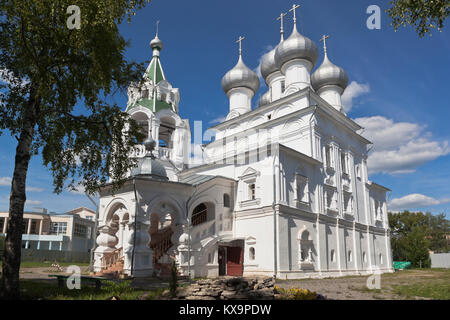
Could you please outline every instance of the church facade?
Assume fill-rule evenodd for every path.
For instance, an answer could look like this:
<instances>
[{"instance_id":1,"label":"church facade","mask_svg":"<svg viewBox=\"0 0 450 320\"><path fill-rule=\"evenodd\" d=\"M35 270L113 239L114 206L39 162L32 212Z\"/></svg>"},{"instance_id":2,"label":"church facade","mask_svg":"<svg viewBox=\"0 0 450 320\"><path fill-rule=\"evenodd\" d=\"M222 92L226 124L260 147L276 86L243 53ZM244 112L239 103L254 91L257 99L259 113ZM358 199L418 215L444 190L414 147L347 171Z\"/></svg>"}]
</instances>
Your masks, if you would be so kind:
<instances>
[{"instance_id":1,"label":"church facade","mask_svg":"<svg viewBox=\"0 0 450 320\"><path fill-rule=\"evenodd\" d=\"M147 136L144 146L137 146L131 157L139 158L137 167L132 169L123 188L113 193L109 184L101 190L98 245L95 251L95 271L107 273L112 267L127 275L138 276L160 275L166 272L174 258L181 274L196 277L214 277L224 275L263 275L286 279L370 274L376 272L393 272L386 199L388 189L369 180L367 165L368 146L372 144L358 133L362 128L345 114L340 98L348 83L346 71L329 61L324 38L324 62L313 72L319 54L318 45L297 31L294 8L294 27L290 36L284 40L282 16L281 42L262 58L261 73L269 89L260 99L258 107L252 110L251 101L261 85L258 76L244 64L240 47L238 62L222 79L222 87L229 100L229 113L225 121L210 129L216 137L204 147L204 164L196 166L188 165L191 154L191 132L188 120L179 116L180 93L166 79L160 59L163 43L157 36L152 40L153 58L141 82L130 85L126 110L142 127Z\"/></svg>"}]
</instances>

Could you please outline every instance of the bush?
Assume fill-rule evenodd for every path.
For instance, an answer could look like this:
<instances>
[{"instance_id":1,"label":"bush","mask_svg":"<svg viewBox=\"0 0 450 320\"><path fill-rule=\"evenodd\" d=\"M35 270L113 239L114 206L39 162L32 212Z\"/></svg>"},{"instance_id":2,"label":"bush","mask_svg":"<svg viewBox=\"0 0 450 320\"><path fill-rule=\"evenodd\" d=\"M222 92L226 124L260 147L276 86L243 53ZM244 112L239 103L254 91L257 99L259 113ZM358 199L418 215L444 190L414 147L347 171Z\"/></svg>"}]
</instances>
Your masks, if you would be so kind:
<instances>
[{"instance_id":1,"label":"bush","mask_svg":"<svg viewBox=\"0 0 450 320\"><path fill-rule=\"evenodd\" d=\"M172 263L171 270L171 276L169 284L169 288L171 297L173 298L175 297L177 293L178 283L178 271L177 269L175 259Z\"/></svg>"},{"instance_id":2,"label":"bush","mask_svg":"<svg viewBox=\"0 0 450 320\"><path fill-rule=\"evenodd\" d=\"M286 289L275 286L275 292L281 294L281 299L288 300L317 300L319 296L316 292L311 291L307 289L300 289L291 287L290 289Z\"/></svg>"}]
</instances>

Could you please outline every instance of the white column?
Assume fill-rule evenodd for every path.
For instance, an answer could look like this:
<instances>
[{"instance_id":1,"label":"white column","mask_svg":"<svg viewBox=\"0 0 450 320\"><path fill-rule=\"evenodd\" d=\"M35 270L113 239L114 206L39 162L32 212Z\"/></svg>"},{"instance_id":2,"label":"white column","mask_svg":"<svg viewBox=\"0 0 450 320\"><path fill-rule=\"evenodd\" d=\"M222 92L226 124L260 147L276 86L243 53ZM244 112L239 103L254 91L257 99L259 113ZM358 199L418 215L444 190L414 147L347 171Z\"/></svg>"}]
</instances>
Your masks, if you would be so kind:
<instances>
[{"instance_id":1,"label":"white column","mask_svg":"<svg viewBox=\"0 0 450 320\"><path fill-rule=\"evenodd\" d=\"M52 241L49 241L49 249L47 250L52 250Z\"/></svg>"},{"instance_id":2,"label":"white column","mask_svg":"<svg viewBox=\"0 0 450 320\"><path fill-rule=\"evenodd\" d=\"M311 83L310 78L310 74L313 67L312 62L302 59L296 59L285 63L282 67L282 71L285 75L286 87L286 91L292 92L299 91L310 86Z\"/></svg>"},{"instance_id":3,"label":"white column","mask_svg":"<svg viewBox=\"0 0 450 320\"><path fill-rule=\"evenodd\" d=\"M230 90L227 94L229 99L229 107L230 113L234 111L241 115L251 111L251 102L254 94L253 91L248 88L244 87L237 87L239 88L234 88Z\"/></svg>"},{"instance_id":4,"label":"white column","mask_svg":"<svg viewBox=\"0 0 450 320\"><path fill-rule=\"evenodd\" d=\"M28 219L27 234L30 234L31 230L31 225L32 219Z\"/></svg>"},{"instance_id":5,"label":"white column","mask_svg":"<svg viewBox=\"0 0 450 320\"><path fill-rule=\"evenodd\" d=\"M62 251L62 247L63 241L60 241L59 250L60 251Z\"/></svg>"},{"instance_id":6,"label":"white column","mask_svg":"<svg viewBox=\"0 0 450 320\"><path fill-rule=\"evenodd\" d=\"M7 217L5 217L3 229L2 233L6 234L7 230L7 226L9 221L9 218Z\"/></svg>"},{"instance_id":7,"label":"white column","mask_svg":"<svg viewBox=\"0 0 450 320\"><path fill-rule=\"evenodd\" d=\"M278 71L268 76L267 81L268 81L271 92L271 102L278 100L281 98L283 93L281 83L285 78L282 74L282 73Z\"/></svg>"},{"instance_id":8,"label":"white column","mask_svg":"<svg viewBox=\"0 0 450 320\"><path fill-rule=\"evenodd\" d=\"M44 220L40 220L39 225L39 235L42 235L43 224Z\"/></svg>"}]
</instances>

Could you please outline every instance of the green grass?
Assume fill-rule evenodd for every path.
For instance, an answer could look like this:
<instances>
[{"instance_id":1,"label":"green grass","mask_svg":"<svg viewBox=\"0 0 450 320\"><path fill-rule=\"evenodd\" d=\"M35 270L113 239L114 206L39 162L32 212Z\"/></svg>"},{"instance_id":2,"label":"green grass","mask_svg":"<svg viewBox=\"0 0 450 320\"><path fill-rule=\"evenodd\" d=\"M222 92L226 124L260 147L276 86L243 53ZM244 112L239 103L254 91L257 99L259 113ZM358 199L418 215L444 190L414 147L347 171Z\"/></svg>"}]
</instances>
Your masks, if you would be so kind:
<instances>
[{"instance_id":1,"label":"green grass","mask_svg":"<svg viewBox=\"0 0 450 320\"><path fill-rule=\"evenodd\" d=\"M392 285L393 292L399 295L401 295L409 298L414 297L422 297L435 299L442 300L450 300L450 283L415 283L417 284L405 285Z\"/></svg>"},{"instance_id":2,"label":"green grass","mask_svg":"<svg viewBox=\"0 0 450 320\"><path fill-rule=\"evenodd\" d=\"M109 281L104 284L100 290L97 290L93 287L81 284L81 290L76 289L70 290L66 287L60 288L54 283L48 281L30 280L21 280L20 283L21 291L23 299L32 300L42 299L43 300L105 300L112 296L117 296L122 300L135 300L143 294L148 294L147 299L155 299L161 294L164 289L150 290L152 291L131 287L129 281L121 281L117 282Z\"/></svg>"},{"instance_id":3,"label":"green grass","mask_svg":"<svg viewBox=\"0 0 450 320\"><path fill-rule=\"evenodd\" d=\"M21 264L21 268L28 268L47 267L51 267L51 265L55 262L42 262L26 261L22 261ZM59 262L60 267L66 267L71 265L84 266L89 266L89 263L81 262ZM0 260L0 268L2 267L2 263Z\"/></svg>"}]
</instances>

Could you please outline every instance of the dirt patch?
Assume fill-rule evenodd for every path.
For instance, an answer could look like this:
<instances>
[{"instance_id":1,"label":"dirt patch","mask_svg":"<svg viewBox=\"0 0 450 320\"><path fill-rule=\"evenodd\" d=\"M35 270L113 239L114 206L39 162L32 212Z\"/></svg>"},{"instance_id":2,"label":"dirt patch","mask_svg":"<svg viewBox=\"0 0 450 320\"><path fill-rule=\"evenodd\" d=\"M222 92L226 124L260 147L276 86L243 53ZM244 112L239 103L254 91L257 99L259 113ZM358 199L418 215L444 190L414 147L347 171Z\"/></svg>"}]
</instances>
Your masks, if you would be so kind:
<instances>
[{"instance_id":1,"label":"dirt patch","mask_svg":"<svg viewBox=\"0 0 450 320\"><path fill-rule=\"evenodd\" d=\"M392 286L397 285L410 285L433 281L436 283L444 283L450 281L450 270L434 270L428 269L426 270L411 270L399 271L392 274L385 274L381 275L380 290L370 290L367 285L368 276L351 277L320 279L290 280L278 280L276 285L282 288L288 288L292 287L311 290L323 295L330 299L343 300L384 300L427 299L429 298L419 296L413 297L408 297L397 295L394 291Z\"/></svg>"}]
</instances>

